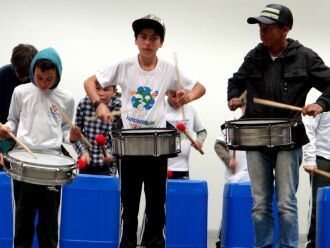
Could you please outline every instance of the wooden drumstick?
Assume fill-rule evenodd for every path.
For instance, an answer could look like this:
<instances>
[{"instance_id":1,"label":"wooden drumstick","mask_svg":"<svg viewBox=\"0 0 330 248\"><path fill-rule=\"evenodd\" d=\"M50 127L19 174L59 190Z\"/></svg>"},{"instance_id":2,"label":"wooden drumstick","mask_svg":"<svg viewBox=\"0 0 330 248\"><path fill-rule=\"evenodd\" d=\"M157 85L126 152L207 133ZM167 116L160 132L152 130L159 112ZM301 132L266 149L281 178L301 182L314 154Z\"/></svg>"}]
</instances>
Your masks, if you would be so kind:
<instances>
[{"instance_id":1,"label":"wooden drumstick","mask_svg":"<svg viewBox=\"0 0 330 248\"><path fill-rule=\"evenodd\" d=\"M185 127L184 123L177 123L176 126L176 128L183 132L190 141L195 149L199 151L203 156L204 152L204 151L196 145L195 141L193 139L189 134L186 129L186 125Z\"/></svg>"},{"instance_id":2,"label":"wooden drumstick","mask_svg":"<svg viewBox=\"0 0 330 248\"><path fill-rule=\"evenodd\" d=\"M117 116L130 111L132 109L125 109L127 110L113 111L109 113L113 116ZM88 121L95 121L97 118L97 116L92 116L90 117L86 117L84 118Z\"/></svg>"},{"instance_id":3,"label":"wooden drumstick","mask_svg":"<svg viewBox=\"0 0 330 248\"><path fill-rule=\"evenodd\" d=\"M18 144L25 150L34 158L37 159L37 158L29 148L23 143L18 139L16 137L13 133L9 131L9 134L12 139L16 141L17 145ZM5 128L1 122L0 123L1 128Z\"/></svg>"},{"instance_id":4,"label":"wooden drumstick","mask_svg":"<svg viewBox=\"0 0 330 248\"><path fill-rule=\"evenodd\" d=\"M240 96L238 99L239 99L239 101L243 102L246 97L247 93L247 90L245 90Z\"/></svg>"},{"instance_id":5,"label":"wooden drumstick","mask_svg":"<svg viewBox=\"0 0 330 248\"><path fill-rule=\"evenodd\" d=\"M65 121L66 122L71 126L69 127L73 127L74 126L70 119L63 110L54 104L53 103L53 107L52 105L54 111L58 110L62 117ZM81 138L88 147L92 148L92 145L82 133L80 131L81 137Z\"/></svg>"},{"instance_id":6,"label":"wooden drumstick","mask_svg":"<svg viewBox=\"0 0 330 248\"><path fill-rule=\"evenodd\" d=\"M330 179L330 173L326 171L316 168L318 167L309 168L305 166L304 165L304 169L308 171L309 172L311 172L321 175Z\"/></svg>"},{"instance_id":7,"label":"wooden drumstick","mask_svg":"<svg viewBox=\"0 0 330 248\"><path fill-rule=\"evenodd\" d=\"M178 65L177 53L175 52L174 51L173 56L175 66L177 81L177 86L178 90L182 90L183 88L180 75ZM185 120L185 116L184 105L181 107L182 115L183 120Z\"/></svg>"},{"instance_id":8,"label":"wooden drumstick","mask_svg":"<svg viewBox=\"0 0 330 248\"><path fill-rule=\"evenodd\" d=\"M258 98L253 98L254 103L256 103L269 106L285 109L298 111L302 112L302 109L303 108L290 105L277 102L269 100L262 99Z\"/></svg>"}]
</instances>

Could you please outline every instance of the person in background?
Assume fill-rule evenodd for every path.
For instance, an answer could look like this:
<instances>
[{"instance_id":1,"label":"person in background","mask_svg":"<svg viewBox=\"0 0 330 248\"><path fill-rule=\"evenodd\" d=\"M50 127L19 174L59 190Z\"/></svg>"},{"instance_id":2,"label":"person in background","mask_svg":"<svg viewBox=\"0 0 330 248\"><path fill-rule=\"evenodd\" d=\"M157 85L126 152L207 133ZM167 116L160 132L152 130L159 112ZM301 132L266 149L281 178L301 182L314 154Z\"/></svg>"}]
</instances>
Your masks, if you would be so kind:
<instances>
[{"instance_id":1,"label":"person in background","mask_svg":"<svg viewBox=\"0 0 330 248\"><path fill-rule=\"evenodd\" d=\"M46 153L61 153L61 146L62 142L71 143L76 142L80 137L80 133L77 127L70 128L69 123L65 122L59 112L53 110L54 104L61 109L72 119L74 110L74 100L72 95L58 86L61 79L62 67L61 59L56 51L52 48L46 48L37 53L33 59L30 66L30 76L32 83L23 84L16 87L13 93L10 105L8 120L0 130L0 138L9 138L9 132L13 132L20 141L32 150L40 150ZM32 247L33 240L35 229L34 222L38 210L38 220L36 228L39 246L41 248L56 248L59 244L59 219L62 186L48 186L29 183L13 179L13 184L14 237L13 248Z\"/></svg>"},{"instance_id":2,"label":"person in background","mask_svg":"<svg viewBox=\"0 0 330 248\"><path fill-rule=\"evenodd\" d=\"M90 148L81 140L79 140L73 145L80 159L86 161L87 167L78 171L82 174L107 175L116 175L115 157L111 153L111 147L112 149L110 132L113 128L118 129L121 127L121 120L120 115L115 115L113 123L107 122L103 122L98 119L94 119L96 115L95 109L89 97L85 96L79 103L76 109L75 125L80 128L81 131L92 145L94 147ZM99 96L103 103L108 107L110 111L120 111L121 105L121 99L120 101L121 94L117 92L117 87L112 85L102 88L100 84L97 81L95 86ZM103 135L107 141L104 145L105 157L101 147L97 143L95 138L99 135Z\"/></svg>"},{"instance_id":3,"label":"person in background","mask_svg":"<svg viewBox=\"0 0 330 248\"><path fill-rule=\"evenodd\" d=\"M314 117L305 116L304 121L305 125L307 134L311 142L307 144L303 147L305 170L310 173L311 185L312 192L310 202L310 208L308 224L308 228L306 248L316 248L316 208L317 192L320 187L330 186L330 180L324 176L313 173L313 168L317 167L317 168L325 171L330 172L330 152L329 148L330 142L329 143L330 127L330 112L325 112L320 114L313 118Z\"/></svg>"},{"instance_id":4,"label":"person in background","mask_svg":"<svg viewBox=\"0 0 330 248\"><path fill-rule=\"evenodd\" d=\"M13 92L16 86L30 82L29 67L32 60L38 51L33 45L27 44L19 44L13 48L10 63L0 68L0 122L4 124L7 120L10 103ZM16 143L11 139L4 139L0 141L0 164L4 164L3 163L3 154L12 148ZM0 170L2 170L1 165L0 166Z\"/></svg>"},{"instance_id":5,"label":"person in background","mask_svg":"<svg viewBox=\"0 0 330 248\"><path fill-rule=\"evenodd\" d=\"M196 133L197 138L194 142L196 146L200 149L202 149L205 140L207 136L207 131L202 125L200 121L199 117L194 107L188 104L183 107L180 107L177 101L176 95L176 91L170 91L166 93L167 97L167 100L165 104L166 119L169 123L175 127L179 123L184 123L188 134ZM169 158L168 163L168 168L171 173L171 179L189 179L189 158L192 145L190 140L182 132L181 137L181 153L179 153L177 157Z\"/></svg>"},{"instance_id":6,"label":"person in background","mask_svg":"<svg viewBox=\"0 0 330 248\"><path fill-rule=\"evenodd\" d=\"M177 90L178 86L175 66L159 58L156 51L163 46L165 34L165 26L162 20L153 14L135 20L132 24L135 38L135 44L139 50L138 55L98 70L95 74L87 79L84 84L87 94L93 103L97 116L103 121L112 121L112 116L107 106L100 100L94 83L99 82L102 87L113 85L120 85L122 92L122 103L123 109L131 109L131 111L122 114L123 126L126 129L151 128L166 128L164 96L170 90L177 91L178 104L181 106L199 98L206 93L203 85L190 79L181 73L182 90ZM119 160L120 170L122 213L122 231L120 243L120 248L136 248L137 240L138 214L142 185L144 185L146 200L145 244L147 248L165 248L165 239L164 235L167 170L167 157L143 156L134 157L124 156Z\"/></svg>"},{"instance_id":7,"label":"person in background","mask_svg":"<svg viewBox=\"0 0 330 248\"><path fill-rule=\"evenodd\" d=\"M225 137L222 132L216 140L214 145L214 149L217 155L226 167L225 172L225 179L226 183L233 183L250 182L250 178L248 172L246 156L246 152L239 150L229 150L225 141ZM220 223L218 234L218 240L216 243L216 248L221 248L221 238L222 220ZM245 111L246 105L246 98L243 96L242 103L240 107L243 117Z\"/></svg>"},{"instance_id":8,"label":"person in background","mask_svg":"<svg viewBox=\"0 0 330 248\"><path fill-rule=\"evenodd\" d=\"M299 170L302 160L302 146L309 142L302 120L301 114L315 116L322 112L330 110L330 69L314 51L304 46L297 41L286 37L293 26L293 15L288 7L278 4L268 4L257 17L251 17L247 19L248 24L258 24L261 42L246 55L243 63L236 73L228 80L227 97L229 110L236 110L240 105L239 96L247 89L247 107L243 118L272 118L287 119L288 125L292 120L296 123L292 131L294 135L290 146L251 151L246 151L248 167L251 183L253 202L252 214L254 233L254 247L272 247L274 232L274 218L272 204L274 191L276 192L278 212L279 230L278 247L298 247L298 213L296 193L299 183ZM254 98L261 98L294 106L301 107L303 111L288 110L260 104L254 102ZM314 103L305 105L307 95L312 86L324 93Z\"/></svg>"}]
</instances>

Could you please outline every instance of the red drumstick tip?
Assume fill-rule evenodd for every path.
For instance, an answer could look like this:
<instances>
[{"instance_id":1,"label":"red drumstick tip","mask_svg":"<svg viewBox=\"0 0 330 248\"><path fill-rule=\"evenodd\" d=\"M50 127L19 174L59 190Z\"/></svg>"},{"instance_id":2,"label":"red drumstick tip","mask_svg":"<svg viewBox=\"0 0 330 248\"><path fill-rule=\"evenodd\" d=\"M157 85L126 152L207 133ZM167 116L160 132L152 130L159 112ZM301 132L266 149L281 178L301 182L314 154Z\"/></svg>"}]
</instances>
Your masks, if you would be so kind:
<instances>
[{"instance_id":1,"label":"red drumstick tip","mask_svg":"<svg viewBox=\"0 0 330 248\"><path fill-rule=\"evenodd\" d=\"M101 146L105 145L107 141L105 137L103 136L105 135L100 134L98 135L97 135L95 139L97 144L97 145Z\"/></svg>"},{"instance_id":2,"label":"red drumstick tip","mask_svg":"<svg viewBox=\"0 0 330 248\"><path fill-rule=\"evenodd\" d=\"M184 123L183 122L179 122L176 124L176 128L183 132L187 131L186 130L186 127Z\"/></svg>"},{"instance_id":3,"label":"red drumstick tip","mask_svg":"<svg viewBox=\"0 0 330 248\"><path fill-rule=\"evenodd\" d=\"M173 174L172 170L168 169L167 173L167 177L170 178L172 178Z\"/></svg>"},{"instance_id":4,"label":"red drumstick tip","mask_svg":"<svg viewBox=\"0 0 330 248\"><path fill-rule=\"evenodd\" d=\"M86 168L87 164L88 163L84 160L79 158L77 161L78 167L80 170L84 170Z\"/></svg>"}]
</instances>

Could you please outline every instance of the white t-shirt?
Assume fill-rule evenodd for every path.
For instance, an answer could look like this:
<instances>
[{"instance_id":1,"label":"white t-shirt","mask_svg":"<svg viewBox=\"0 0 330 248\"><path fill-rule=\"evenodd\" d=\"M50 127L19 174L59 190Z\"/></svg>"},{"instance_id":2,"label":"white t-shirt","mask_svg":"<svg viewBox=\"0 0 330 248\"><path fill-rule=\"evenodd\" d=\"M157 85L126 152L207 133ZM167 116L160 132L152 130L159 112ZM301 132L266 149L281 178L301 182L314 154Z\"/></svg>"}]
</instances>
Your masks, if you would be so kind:
<instances>
[{"instance_id":1,"label":"white t-shirt","mask_svg":"<svg viewBox=\"0 0 330 248\"><path fill-rule=\"evenodd\" d=\"M231 170L226 167L225 176L225 180L232 183L239 182L243 182L250 181L250 180L248 172L246 155L246 151L244 151L236 150L236 156L237 166L234 175ZM216 139L223 142L225 141L225 138L222 134ZM233 156L233 150L229 150L230 157L232 158Z\"/></svg>"},{"instance_id":2,"label":"white t-shirt","mask_svg":"<svg viewBox=\"0 0 330 248\"><path fill-rule=\"evenodd\" d=\"M183 122L187 129L188 134L192 137L194 137L194 134L206 129L202 125L196 111L191 105L184 105L184 112L185 118L183 119L182 109L176 109L170 106L169 102L165 100L166 120L175 127L178 122ZM183 132L181 135L181 152L178 157L170 158L168 161L168 167L173 171L189 171L189 158L191 147L191 143L190 141Z\"/></svg>"},{"instance_id":3,"label":"white t-shirt","mask_svg":"<svg viewBox=\"0 0 330 248\"><path fill-rule=\"evenodd\" d=\"M127 109L131 111L122 114L123 125L125 129L138 128L157 128L166 127L165 114L165 108L164 99L165 95L168 90L178 90L175 66L163 60L159 59L153 71L144 71L140 66L138 60L138 56L136 56L113 65L105 67L97 71L95 75L102 87L113 85L118 85L121 87L122 95L122 109L125 110ZM190 91L195 86L196 82L186 77L184 73L180 72L180 77L183 88Z\"/></svg>"}]
</instances>

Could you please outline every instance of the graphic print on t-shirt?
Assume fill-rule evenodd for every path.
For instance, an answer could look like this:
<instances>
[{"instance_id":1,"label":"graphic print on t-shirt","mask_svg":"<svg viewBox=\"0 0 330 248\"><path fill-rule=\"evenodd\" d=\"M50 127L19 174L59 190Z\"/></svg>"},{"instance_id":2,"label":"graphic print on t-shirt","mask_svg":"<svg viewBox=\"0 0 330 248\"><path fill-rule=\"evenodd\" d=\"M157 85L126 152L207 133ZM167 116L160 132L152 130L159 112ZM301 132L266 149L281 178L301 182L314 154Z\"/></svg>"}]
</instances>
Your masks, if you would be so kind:
<instances>
[{"instance_id":1,"label":"graphic print on t-shirt","mask_svg":"<svg viewBox=\"0 0 330 248\"><path fill-rule=\"evenodd\" d=\"M150 110L154 104L155 102L155 98L157 97L158 93L158 91L151 92L153 91L148 87L143 87L141 86L136 90L131 91L132 96L131 101L133 107L135 108L139 108L143 107L146 110Z\"/></svg>"},{"instance_id":2,"label":"graphic print on t-shirt","mask_svg":"<svg viewBox=\"0 0 330 248\"><path fill-rule=\"evenodd\" d=\"M132 98L131 96L131 101L132 107L136 110L135 113L136 117L128 117L128 119L132 128L139 128L143 126L151 126L155 123L154 122L150 122L145 119L149 110L151 110L155 103L159 92L157 91L152 91L151 87L143 86L139 86L137 90L132 90L131 92Z\"/></svg>"}]
</instances>

